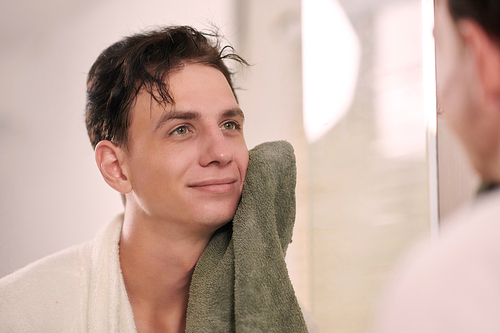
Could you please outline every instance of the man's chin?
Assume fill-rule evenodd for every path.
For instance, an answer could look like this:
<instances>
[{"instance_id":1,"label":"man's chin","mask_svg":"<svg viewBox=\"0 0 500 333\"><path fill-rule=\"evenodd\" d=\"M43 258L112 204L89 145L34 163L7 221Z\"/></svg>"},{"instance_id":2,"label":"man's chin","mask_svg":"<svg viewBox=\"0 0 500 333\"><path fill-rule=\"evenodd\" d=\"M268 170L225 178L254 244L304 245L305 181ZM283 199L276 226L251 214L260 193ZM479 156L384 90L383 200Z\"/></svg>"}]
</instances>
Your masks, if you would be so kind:
<instances>
[{"instance_id":1,"label":"man's chin","mask_svg":"<svg viewBox=\"0 0 500 333\"><path fill-rule=\"evenodd\" d=\"M231 211L221 215L221 211L213 214L206 214L202 217L201 218L202 224L214 229L214 231L230 222L233 219L235 211Z\"/></svg>"}]
</instances>

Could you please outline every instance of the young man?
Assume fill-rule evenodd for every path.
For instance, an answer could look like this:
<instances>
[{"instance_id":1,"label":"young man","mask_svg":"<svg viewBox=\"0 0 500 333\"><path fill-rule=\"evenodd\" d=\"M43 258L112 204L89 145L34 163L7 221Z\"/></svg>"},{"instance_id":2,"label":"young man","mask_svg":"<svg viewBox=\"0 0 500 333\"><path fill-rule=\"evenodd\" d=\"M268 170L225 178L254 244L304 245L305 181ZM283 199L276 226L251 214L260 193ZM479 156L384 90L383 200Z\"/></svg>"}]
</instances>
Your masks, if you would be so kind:
<instances>
[{"instance_id":1,"label":"young man","mask_svg":"<svg viewBox=\"0 0 500 333\"><path fill-rule=\"evenodd\" d=\"M500 180L500 23L500 3L496 0L436 0L436 18L435 31L438 74L437 78L438 100L444 116L463 145L470 161L481 177L484 183L474 203L456 214L450 221L445 222L439 242L432 245L422 245L401 269L392 284L379 318L378 332L500 332L500 194L498 187Z\"/></svg>"},{"instance_id":2,"label":"young man","mask_svg":"<svg viewBox=\"0 0 500 333\"><path fill-rule=\"evenodd\" d=\"M257 261L240 253L240 248L247 245L238 239L247 237L251 243L254 231L245 231L246 222L276 226L277 235L282 229L287 232L264 244L275 251L266 254L266 260L276 255L280 274L287 271L281 262L289 240L294 209L285 199L269 209L284 209L288 227L281 229L280 224L254 217L260 213L252 205L258 195L249 183L240 211L236 215L249 165L249 155L243 135L244 116L236 100L230 72L224 63L224 58L246 63L229 48L220 49L217 41L189 27L171 27L129 37L109 47L96 60L88 76L87 127L99 169L105 181L124 197L125 214L104 228L93 241L42 260L0 281L0 327L2 331L183 332L258 330L274 321L276 331L288 331L287 325L280 328L279 321L294 322L299 331L305 331L304 322L288 280L278 283L266 278L254 283L268 289L276 300L285 300L285 306L257 309L248 307L244 302L264 297L244 284L245 266L256 278L276 269L256 265ZM258 169L256 161L248 177L268 177L282 171ZM273 151L274 146L255 151L253 159L257 161L268 151ZM258 252L261 245L257 239L247 248ZM287 181L282 187L293 190L294 181ZM267 192L278 192L269 181L269 188L262 186ZM270 165L282 165L286 161L265 161ZM250 314L255 322L246 322L246 312ZM261 202L261 209L265 211L266 202ZM265 313L277 313L277 318Z\"/></svg>"}]
</instances>

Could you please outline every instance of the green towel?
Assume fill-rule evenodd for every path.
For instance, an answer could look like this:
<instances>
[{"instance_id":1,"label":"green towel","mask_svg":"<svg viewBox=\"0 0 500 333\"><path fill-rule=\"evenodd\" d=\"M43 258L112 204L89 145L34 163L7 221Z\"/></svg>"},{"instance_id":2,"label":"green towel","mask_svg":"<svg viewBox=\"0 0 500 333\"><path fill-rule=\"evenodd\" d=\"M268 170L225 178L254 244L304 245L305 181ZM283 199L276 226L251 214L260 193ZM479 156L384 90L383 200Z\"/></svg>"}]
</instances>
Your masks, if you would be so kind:
<instances>
[{"instance_id":1,"label":"green towel","mask_svg":"<svg viewBox=\"0 0 500 333\"><path fill-rule=\"evenodd\" d=\"M288 245L291 241L293 226L295 218L295 194L296 172L295 159L292 146L284 141L263 143L250 151L250 159L241 200L232 222L221 228L215 233L198 262L192 277L187 315L187 333L211 332L282 332L286 333L307 332L306 324L296 298L287 270L284 258Z\"/></svg>"}]
</instances>

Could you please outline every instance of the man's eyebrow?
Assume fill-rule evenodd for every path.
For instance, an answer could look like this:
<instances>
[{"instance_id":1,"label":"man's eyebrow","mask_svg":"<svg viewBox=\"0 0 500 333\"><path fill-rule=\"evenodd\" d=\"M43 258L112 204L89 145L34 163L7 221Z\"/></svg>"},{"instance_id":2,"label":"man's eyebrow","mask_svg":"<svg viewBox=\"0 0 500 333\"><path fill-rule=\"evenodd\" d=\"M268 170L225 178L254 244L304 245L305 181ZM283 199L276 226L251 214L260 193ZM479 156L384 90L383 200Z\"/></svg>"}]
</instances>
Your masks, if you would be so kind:
<instances>
[{"instance_id":1,"label":"man's eyebrow","mask_svg":"<svg viewBox=\"0 0 500 333\"><path fill-rule=\"evenodd\" d=\"M200 113L191 111L181 111L171 110L171 111L163 113L157 123L155 127L154 131L158 130L164 123L169 121L173 119L192 120L198 119L201 117ZM223 112L222 115L223 118L231 117L235 117L239 116L245 119L243 111L239 108L234 108Z\"/></svg>"},{"instance_id":2,"label":"man's eyebrow","mask_svg":"<svg viewBox=\"0 0 500 333\"><path fill-rule=\"evenodd\" d=\"M166 122L173 119L178 119L189 120L198 119L200 116L200 114L195 112L187 111L179 111L171 110L173 111L165 112L163 113L157 123L154 131L155 131L159 128Z\"/></svg>"},{"instance_id":3,"label":"man's eyebrow","mask_svg":"<svg viewBox=\"0 0 500 333\"><path fill-rule=\"evenodd\" d=\"M232 117L239 116L245 119L243 111L239 108L236 108L225 111L222 115L222 117Z\"/></svg>"}]
</instances>

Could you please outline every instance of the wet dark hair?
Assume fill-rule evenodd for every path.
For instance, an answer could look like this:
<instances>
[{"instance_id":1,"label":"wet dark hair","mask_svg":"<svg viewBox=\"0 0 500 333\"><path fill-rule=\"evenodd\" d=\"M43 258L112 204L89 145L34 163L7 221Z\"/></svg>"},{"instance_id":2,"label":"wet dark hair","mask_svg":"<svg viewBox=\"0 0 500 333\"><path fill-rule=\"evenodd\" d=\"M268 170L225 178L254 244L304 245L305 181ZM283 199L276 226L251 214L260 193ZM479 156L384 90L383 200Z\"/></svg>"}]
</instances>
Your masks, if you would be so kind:
<instances>
[{"instance_id":1,"label":"wet dark hair","mask_svg":"<svg viewBox=\"0 0 500 333\"><path fill-rule=\"evenodd\" d=\"M454 20L457 21L464 18L468 18L473 20L483 27L484 30L489 34L491 38L495 40L500 44L500 1L496 0L449 0L448 3L450 12Z\"/></svg>"},{"instance_id":2,"label":"wet dark hair","mask_svg":"<svg viewBox=\"0 0 500 333\"><path fill-rule=\"evenodd\" d=\"M167 80L169 73L180 68L188 63L201 63L218 69L225 77L235 95L232 78L233 74L224 62L226 59L233 60L240 64L249 65L246 61L236 54L231 46L220 47L222 38L215 32L209 33L203 33L191 27L185 26L172 26L148 32L134 35L117 42L106 49L101 53L91 68L87 80L86 126L91 143L94 148L101 140L108 140L117 145L127 147L127 134L130 122L129 110L131 105L141 90L145 89L155 101L161 104L174 103L173 99L169 92Z\"/></svg>"}]
</instances>

